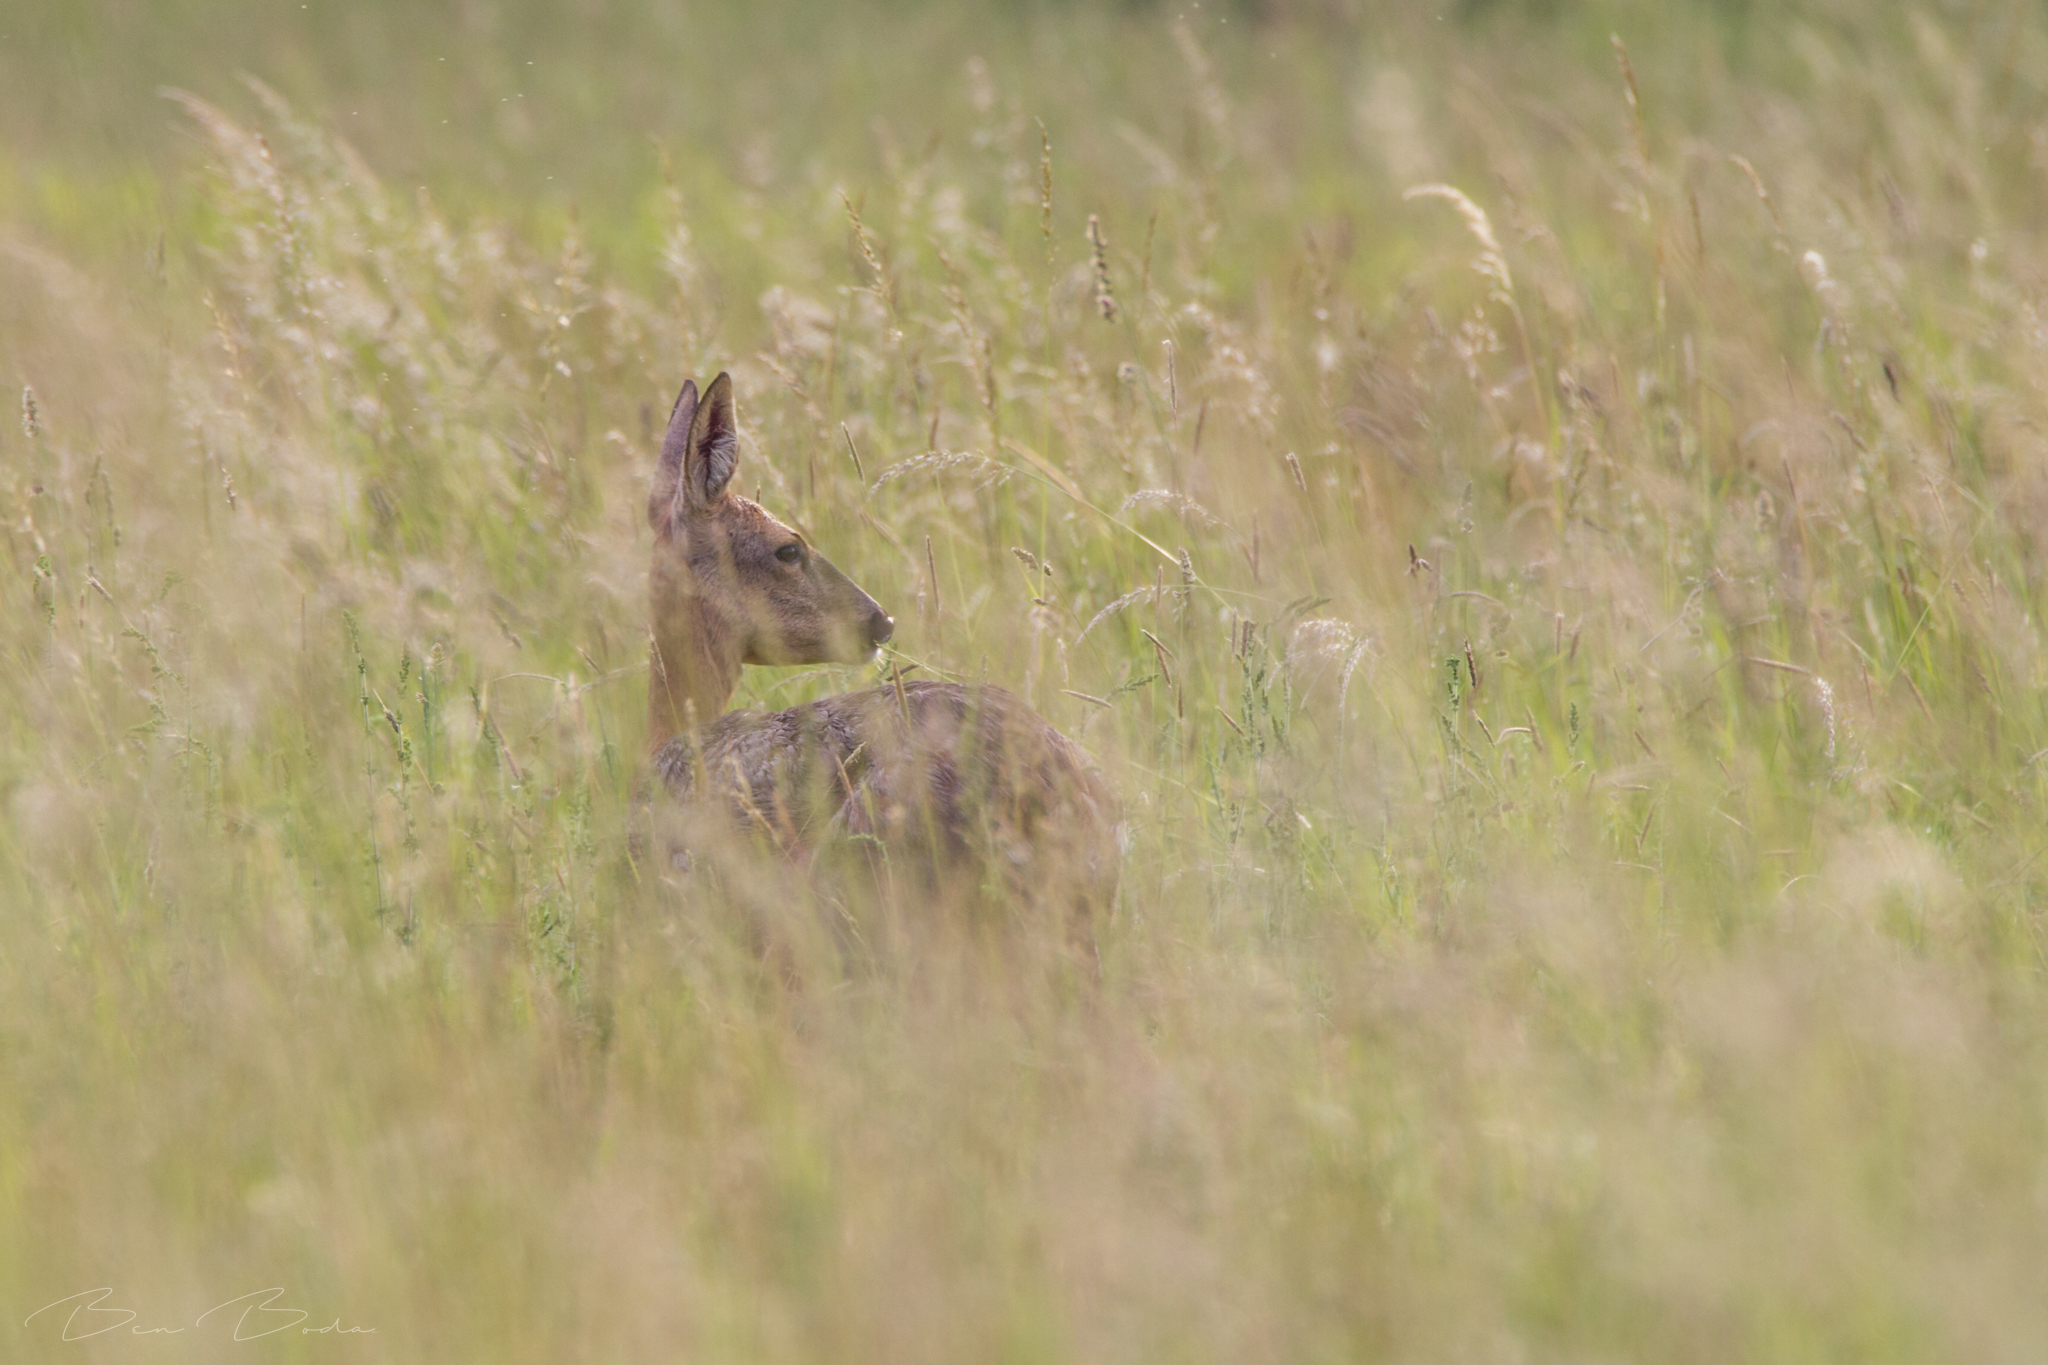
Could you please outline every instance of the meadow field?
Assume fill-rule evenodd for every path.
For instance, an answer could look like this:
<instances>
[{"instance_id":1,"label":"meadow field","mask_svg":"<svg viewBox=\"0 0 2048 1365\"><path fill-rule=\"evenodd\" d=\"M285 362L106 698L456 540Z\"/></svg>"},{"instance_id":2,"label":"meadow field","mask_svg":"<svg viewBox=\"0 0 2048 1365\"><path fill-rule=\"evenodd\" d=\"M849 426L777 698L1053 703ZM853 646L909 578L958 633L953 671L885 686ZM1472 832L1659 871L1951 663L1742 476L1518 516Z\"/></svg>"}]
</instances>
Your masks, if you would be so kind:
<instances>
[{"instance_id":1,"label":"meadow field","mask_svg":"<svg viewBox=\"0 0 2048 1365\"><path fill-rule=\"evenodd\" d=\"M0 449L7 596L0 637L0 1359L172 1362L2038 1362L2048 1341L2048 16L2020 0L1037 2L1033 4L11 0L0 14ZM890 670L1009 686L1091 750L1123 794L1128 848L1096 978L1008 953L949 904L851 904L779 867L721 881L676 871L635 843L647 731L646 485L678 385L728 369L738 383L743 491L801 527L898 621L878 666L748 671L738 704L770 708L870 684Z\"/></svg>"}]
</instances>

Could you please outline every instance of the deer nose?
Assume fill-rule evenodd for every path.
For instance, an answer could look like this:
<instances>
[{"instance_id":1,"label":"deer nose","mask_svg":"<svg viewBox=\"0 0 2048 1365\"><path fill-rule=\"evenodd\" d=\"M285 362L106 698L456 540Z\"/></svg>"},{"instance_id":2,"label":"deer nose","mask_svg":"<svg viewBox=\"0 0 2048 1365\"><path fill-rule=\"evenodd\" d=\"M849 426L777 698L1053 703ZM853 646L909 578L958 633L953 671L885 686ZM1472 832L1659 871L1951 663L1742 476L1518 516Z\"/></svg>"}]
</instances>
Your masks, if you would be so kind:
<instances>
[{"instance_id":1,"label":"deer nose","mask_svg":"<svg viewBox=\"0 0 2048 1365\"><path fill-rule=\"evenodd\" d=\"M870 643L879 646L892 638L894 625L893 619L878 608L867 620L867 632Z\"/></svg>"}]
</instances>

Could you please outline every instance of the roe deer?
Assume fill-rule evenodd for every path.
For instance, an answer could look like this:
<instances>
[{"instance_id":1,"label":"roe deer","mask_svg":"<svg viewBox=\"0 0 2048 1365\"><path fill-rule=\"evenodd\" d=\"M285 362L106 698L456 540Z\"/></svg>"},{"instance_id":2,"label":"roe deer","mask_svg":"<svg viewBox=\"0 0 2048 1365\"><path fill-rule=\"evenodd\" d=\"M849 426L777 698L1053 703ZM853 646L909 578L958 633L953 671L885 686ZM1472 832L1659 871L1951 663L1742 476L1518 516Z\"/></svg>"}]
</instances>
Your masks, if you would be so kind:
<instances>
[{"instance_id":1,"label":"roe deer","mask_svg":"<svg viewBox=\"0 0 2048 1365\"><path fill-rule=\"evenodd\" d=\"M775 713L725 712L744 664L862 663L893 635L893 619L798 534L754 502L729 491L739 455L730 381L722 372L699 397L694 381L684 383L666 432L647 507L655 538L649 584L652 625L649 737L655 771L697 828L762 832L788 854L808 857L835 839L866 847L926 888L948 880L996 884L1020 904L1046 900L1068 944L1092 960L1094 921L1111 907L1118 879L1118 801L1083 751L1015 696L999 687L905 681L825 698Z\"/></svg>"}]
</instances>

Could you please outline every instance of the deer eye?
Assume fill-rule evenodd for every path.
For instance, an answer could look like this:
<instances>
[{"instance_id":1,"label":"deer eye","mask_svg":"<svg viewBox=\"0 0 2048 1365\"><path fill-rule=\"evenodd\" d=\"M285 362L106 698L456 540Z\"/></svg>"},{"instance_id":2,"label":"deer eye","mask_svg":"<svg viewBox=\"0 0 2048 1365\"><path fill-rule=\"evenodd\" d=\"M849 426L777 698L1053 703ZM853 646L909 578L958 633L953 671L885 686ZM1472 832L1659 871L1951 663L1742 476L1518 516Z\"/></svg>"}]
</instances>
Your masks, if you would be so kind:
<instances>
[{"instance_id":1,"label":"deer eye","mask_svg":"<svg viewBox=\"0 0 2048 1365\"><path fill-rule=\"evenodd\" d=\"M775 553L777 559L786 564L797 564L802 562L804 558L804 551L802 545L797 542L792 542L779 547Z\"/></svg>"}]
</instances>

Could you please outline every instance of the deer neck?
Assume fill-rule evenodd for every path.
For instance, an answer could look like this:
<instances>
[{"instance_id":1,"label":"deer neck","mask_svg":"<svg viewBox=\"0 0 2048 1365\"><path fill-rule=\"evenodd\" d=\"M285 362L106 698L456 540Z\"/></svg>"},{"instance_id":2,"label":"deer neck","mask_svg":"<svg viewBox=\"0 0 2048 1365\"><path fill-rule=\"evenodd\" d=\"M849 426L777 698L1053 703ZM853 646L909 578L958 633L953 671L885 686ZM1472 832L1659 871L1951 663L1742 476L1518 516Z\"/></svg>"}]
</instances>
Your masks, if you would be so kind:
<instances>
[{"instance_id":1,"label":"deer neck","mask_svg":"<svg viewBox=\"0 0 2048 1365\"><path fill-rule=\"evenodd\" d=\"M741 665L737 643L702 608L701 599L689 595L673 609L662 613L654 628L649 693L649 748L656 751L671 740L723 714L739 681Z\"/></svg>"}]
</instances>

